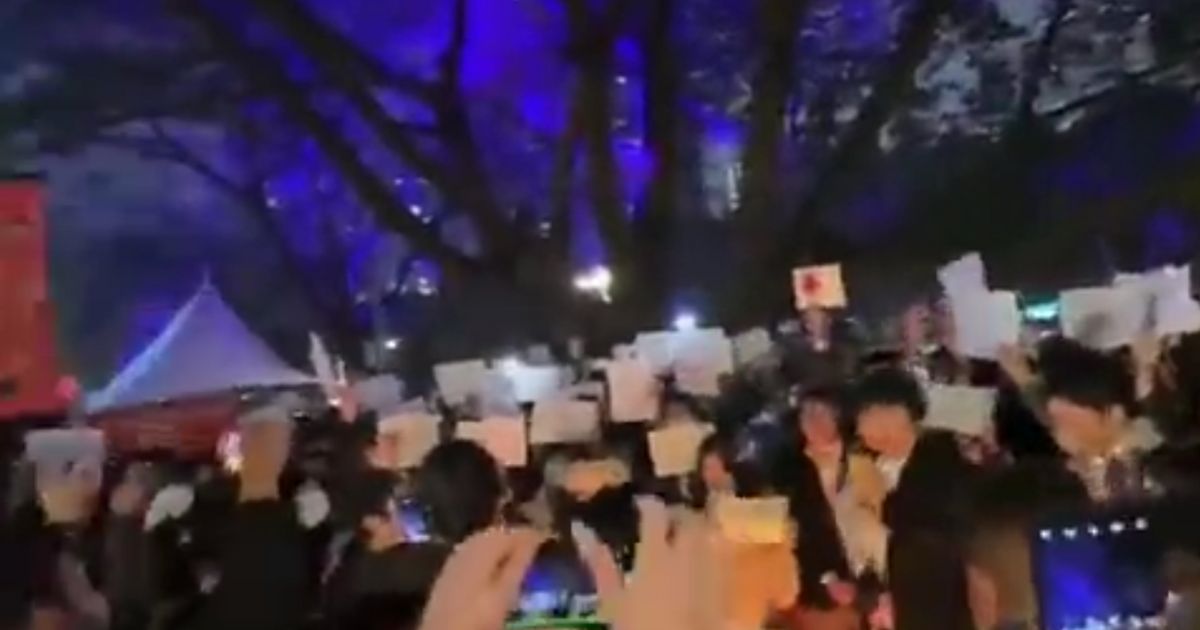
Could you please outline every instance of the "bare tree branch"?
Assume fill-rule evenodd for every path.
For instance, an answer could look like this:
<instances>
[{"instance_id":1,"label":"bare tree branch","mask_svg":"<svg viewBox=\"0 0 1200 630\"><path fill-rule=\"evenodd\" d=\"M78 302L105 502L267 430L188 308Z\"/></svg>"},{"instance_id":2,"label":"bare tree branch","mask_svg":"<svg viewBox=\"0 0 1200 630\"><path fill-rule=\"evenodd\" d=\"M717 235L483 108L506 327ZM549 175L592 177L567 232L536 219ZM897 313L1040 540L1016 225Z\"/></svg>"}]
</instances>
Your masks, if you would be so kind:
<instances>
[{"instance_id":1,"label":"bare tree branch","mask_svg":"<svg viewBox=\"0 0 1200 630\"><path fill-rule=\"evenodd\" d=\"M325 154L338 169L366 207L370 209L381 225L394 230L407 238L414 247L425 252L454 269L477 269L479 263L445 242L438 233L404 210L396 201L389 186L369 168L359 155L355 146L315 109L300 86L294 83L270 56L245 44L238 33L204 8L198 0L179 0L176 4L180 11L200 25L218 47L228 55L231 61L249 73L255 83L268 87L279 99L285 110L299 126L310 134Z\"/></svg>"}]
</instances>

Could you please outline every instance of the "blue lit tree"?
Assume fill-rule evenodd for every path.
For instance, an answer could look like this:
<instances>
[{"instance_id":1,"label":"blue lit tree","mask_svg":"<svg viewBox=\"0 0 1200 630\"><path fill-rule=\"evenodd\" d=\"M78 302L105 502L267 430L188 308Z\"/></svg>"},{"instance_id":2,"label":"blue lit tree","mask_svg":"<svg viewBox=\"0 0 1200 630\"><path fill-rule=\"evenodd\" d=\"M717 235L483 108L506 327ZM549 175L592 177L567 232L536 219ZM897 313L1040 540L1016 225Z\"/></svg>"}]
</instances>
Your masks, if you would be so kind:
<instances>
[{"instance_id":1,"label":"blue lit tree","mask_svg":"<svg viewBox=\"0 0 1200 630\"><path fill-rule=\"evenodd\" d=\"M989 215L1020 209L997 233L1017 243L1045 224L1031 219L1041 205L1046 156L1067 156L1072 134L1134 85L1175 91L1195 84L1195 40L1184 4L1146 0L755 0L561 0L376 2L369 0L175 0L159 4L122 0L41 0L17 4L6 16L0 107L9 154L69 153L97 143L184 165L227 196L269 242L327 336L347 355L371 333L369 311L383 302L422 304L466 346L494 345L503 337L563 336L586 326L610 338L662 322L681 283L702 286L720 319L731 326L763 321L787 308L786 271L795 263L829 258L943 256L955 248L992 246ZM614 272L613 305L601 308L571 291L576 271L604 263Z\"/></svg>"}]
</instances>

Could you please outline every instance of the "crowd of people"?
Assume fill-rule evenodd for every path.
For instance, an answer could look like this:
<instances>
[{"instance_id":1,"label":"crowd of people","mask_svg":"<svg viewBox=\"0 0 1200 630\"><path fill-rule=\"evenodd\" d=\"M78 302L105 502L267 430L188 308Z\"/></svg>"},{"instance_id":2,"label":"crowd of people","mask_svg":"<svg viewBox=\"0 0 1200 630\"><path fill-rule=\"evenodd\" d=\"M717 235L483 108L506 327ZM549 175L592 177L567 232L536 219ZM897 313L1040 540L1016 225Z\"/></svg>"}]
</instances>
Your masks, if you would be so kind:
<instances>
[{"instance_id":1,"label":"crowd of people","mask_svg":"<svg viewBox=\"0 0 1200 630\"><path fill-rule=\"evenodd\" d=\"M529 588L531 566L557 548L583 568L581 592L594 589L598 618L618 630L754 630L758 629L1031 630L1044 622L1044 584L1037 574L1034 540L1042 523L1088 523L1131 510L1150 519L1164 550L1154 578L1165 584L1162 623L1173 630L1200 629L1200 337L1147 338L1117 352L1100 352L1052 334L1027 348L1006 348L997 362L965 360L928 308L918 306L903 314L894 345L866 352L825 310L806 311L798 331L777 340L773 354L722 383L722 396L702 400L680 394L664 381L661 417L709 424L716 428L698 449L694 474L657 478L645 439L649 424L606 424L596 443L534 448L526 467L505 469L475 443L446 439L414 471L391 471L370 413L358 413L352 400L299 421L278 404L255 405L240 420L238 461L183 461L167 452L131 453L110 457L103 469L43 476L20 454L21 440L10 443L0 487L0 626L22 628L265 630L339 629L499 630L514 619ZM923 427L930 383L963 384L997 388L993 430L974 436ZM789 534L777 543L726 540L715 522L713 503L730 496L786 498ZM445 409L448 427L463 412Z\"/></svg>"}]
</instances>

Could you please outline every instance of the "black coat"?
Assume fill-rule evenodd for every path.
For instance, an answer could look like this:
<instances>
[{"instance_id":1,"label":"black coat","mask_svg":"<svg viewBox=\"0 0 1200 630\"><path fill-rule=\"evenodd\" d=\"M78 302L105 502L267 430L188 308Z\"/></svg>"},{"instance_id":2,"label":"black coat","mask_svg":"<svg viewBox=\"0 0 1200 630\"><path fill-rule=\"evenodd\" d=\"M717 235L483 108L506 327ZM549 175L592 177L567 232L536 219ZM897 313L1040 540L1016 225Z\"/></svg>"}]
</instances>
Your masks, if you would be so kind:
<instances>
[{"instance_id":1,"label":"black coat","mask_svg":"<svg viewBox=\"0 0 1200 630\"><path fill-rule=\"evenodd\" d=\"M830 573L846 581L853 577L832 507L823 490L818 469L813 461L794 447L787 449L778 459L775 468L776 482L788 498L790 515L797 525L798 531L795 553L800 574L800 604L809 607L828 609L834 605L821 578Z\"/></svg>"},{"instance_id":2,"label":"black coat","mask_svg":"<svg viewBox=\"0 0 1200 630\"><path fill-rule=\"evenodd\" d=\"M954 435L931 430L920 437L903 470L896 486L884 501L884 521L891 532L888 553L888 578L896 619L896 630L973 630L973 622L968 602L965 557L965 546L968 533L970 499L977 470L962 456Z\"/></svg>"}]
</instances>

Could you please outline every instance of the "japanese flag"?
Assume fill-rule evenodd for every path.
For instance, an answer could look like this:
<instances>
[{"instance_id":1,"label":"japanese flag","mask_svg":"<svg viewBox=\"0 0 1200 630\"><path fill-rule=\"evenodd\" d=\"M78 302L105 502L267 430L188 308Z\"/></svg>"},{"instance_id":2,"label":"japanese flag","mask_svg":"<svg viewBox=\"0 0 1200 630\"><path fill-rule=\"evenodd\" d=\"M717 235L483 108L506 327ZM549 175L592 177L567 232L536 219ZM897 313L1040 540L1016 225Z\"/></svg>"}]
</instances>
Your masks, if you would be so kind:
<instances>
[{"instance_id":1,"label":"japanese flag","mask_svg":"<svg viewBox=\"0 0 1200 630\"><path fill-rule=\"evenodd\" d=\"M797 310L807 309L811 307L828 308L842 308L846 306L847 301L840 264L799 268L793 271L793 286Z\"/></svg>"}]
</instances>

